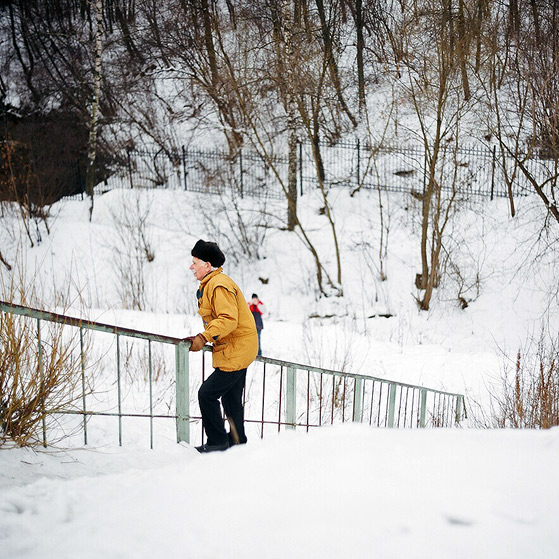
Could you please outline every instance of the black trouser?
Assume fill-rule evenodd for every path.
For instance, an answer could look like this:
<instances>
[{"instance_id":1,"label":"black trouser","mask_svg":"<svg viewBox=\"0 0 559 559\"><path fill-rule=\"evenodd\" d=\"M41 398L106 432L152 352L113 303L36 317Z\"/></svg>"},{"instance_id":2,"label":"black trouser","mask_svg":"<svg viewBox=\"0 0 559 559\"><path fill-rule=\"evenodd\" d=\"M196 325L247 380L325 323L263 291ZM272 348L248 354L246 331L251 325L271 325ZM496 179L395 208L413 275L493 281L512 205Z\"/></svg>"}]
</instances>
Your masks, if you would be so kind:
<instances>
[{"instance_id":1,"label":"black trouser","mask_svg":"<svg viewBox=\"0 0 559 559\"><path fill-rule=\"evenodd\" d=\"M219 402L220 397L226 415L232 422L237 433L240 443L247 443L244 428L244 411L242 401L242 396L246 378L247 368L237 371L225 372L217 368L203 383L198 392L198 397L204 429L207 437L207 445L220 445L229 440L228 435L225 429Z\"/></svg>"}]
</instances>

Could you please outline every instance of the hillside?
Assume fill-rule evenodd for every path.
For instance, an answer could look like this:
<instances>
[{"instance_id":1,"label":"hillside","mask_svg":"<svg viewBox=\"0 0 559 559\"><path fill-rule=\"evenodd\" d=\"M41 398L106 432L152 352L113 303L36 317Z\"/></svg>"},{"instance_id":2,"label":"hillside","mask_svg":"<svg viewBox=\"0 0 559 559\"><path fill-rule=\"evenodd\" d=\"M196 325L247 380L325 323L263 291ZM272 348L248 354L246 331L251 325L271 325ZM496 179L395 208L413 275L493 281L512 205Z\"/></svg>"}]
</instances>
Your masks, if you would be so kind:
<instances>
[{"instance_id":1,"label":"hillside","mask_svg":"<svg viewBox=\"0 0 559 559\"><path fill-rule=\"evenodd\" d=\"M429 312L418 310L414 277L419 270L419 202L407 194L383 194L383 271L388 279L380 281L380 216L377 192L362 191L352 198L344 189L333 190L330 197L341 249L343 297L319 297L312 257L296 232L287 232L282 225L284 203L245 198L231 210L223 198L178 191L125 189L112 191L97 197L92 222L88 221L89 202L69 200L54 205L49 223L50 235L39 225L42 241L31 248L16 216L4 220L3 239L13 239L8 259L17 264L11 274L2 269L4 291L22 275L37 305L124 326L131 325L175 336L188 335L199 328L194 301L195 282L189 270L191 247L198 238L217 240L228 257L225 268L239 283L247 298L256 291L267 306L263 339L264 355L470 394L474 401L486 401L488 386L498 380L507 363L539 341L543 329L548 343L558 329L557 262L550 239L540 234L541 204L529 197L518 199L518 214L511 220L505 199L464 204L452 219L446 242L449 249L446 271ZM320 197L307 195L300 199L301 219L318 250L326 270L333 271L334 255L329 223L319 211ZM243 244L259 257L245 257ZM245 229L245 240L239 241L240 223Z\"/></svg>"},{"instance_id":2,"label":"hillside","mask_svg":"<svg viewBox=\"0 0 559 559\"><path fill-rule=\"evenodd\" d=\"M115 425L109 422L83 449L80 436L49 449L4 448L0 454L0 558L9 559L160 557L310 558L371 557L372 550L384 558L499 558L552 557L559 543L553 521L558 515L559 489L553 473L557 458L557 430L387 430L352 424L252 438L247 446L207 457L174 440L172 429L158 432L154 450L147 449L146 435L137 422L126 426L126 445L117 447ZM12 239L9 257L16 265L11 273L1 270L5 295L24 278L28 296L37 306L179 337L199 330L193 295L197 284L188 269L190 248L199 237L219 240L227 252L226 270L238 280L247 297L255 290L267 305L263 343L265 355L467 393L469 420L462 425L492 424L489 391L500 397L500 377L520 348L534 350L542 329L557 333L557 262L540 230L540 204L529 198L520 200L517 217L510 219L505 201L470 203L453 217L451 243L454 274L439 286L431 311L419 311L414 296L414 278L418 268L417 216L412 199L396 194L384 197L384 220L390 224L383 269L388 279L380 282L378 198L369 192L353 198L340 189L331 193L343 258L343 297L318 297L312 262L297 235L278 227L279 218L269 217L269 229L258 231L260 259L246 259L236 250L228 214L219 198L182 192L117 189L97 198L92 222L88 222L89 202L63 201L53 206L49 235L41 228L42 241L31 248L17 217L3 219L3 240ZM301 215L328 267L333 262L326 223L316 199L303 197ZM249 220L262 211L259 200L244 199L239 219ZM133 285L141 285L142 311L132 309ZM266 216L281 215L281 207L267 207ZM459 291L467 306L457 301Z\"/></svg>"}]
</instances>

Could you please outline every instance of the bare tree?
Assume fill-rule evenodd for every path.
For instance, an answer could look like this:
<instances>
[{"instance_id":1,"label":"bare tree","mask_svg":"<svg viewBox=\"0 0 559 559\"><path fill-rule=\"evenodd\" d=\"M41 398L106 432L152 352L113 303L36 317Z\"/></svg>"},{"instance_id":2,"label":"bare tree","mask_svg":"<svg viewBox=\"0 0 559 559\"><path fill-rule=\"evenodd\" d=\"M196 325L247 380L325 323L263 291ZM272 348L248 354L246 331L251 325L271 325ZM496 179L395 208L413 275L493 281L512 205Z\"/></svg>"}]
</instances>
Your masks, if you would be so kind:
<instances>
[{"instance_id":1,"label":"bare tree","mask_svg":"<svg viewBox=\"0 0 559 559\"><path fill-rule=\"evenodd\" d=\"M48 203L64 194L76 192L77 183L73 173L57 172L57 181L46 182L54 165L48 165L53 145L58 144L58 158L66 165L81 163L88 171L87 181L80 179L79 187L91 194L92 184L103 177L101 172L122 126L110 127L111 122L127 122L119 112L119 108L127 105L123 99L128 96L124 79L135 69L137 75L142 75L140 66L144 60L138 49L138 38L135 34L135 0L13 0L0 7L0 30L10 42L10 48L0 50L0 62L10 78L4 82L7 100L17 100L13 107L6 104L5 109L10 115L10 126L18 133L13 138L26 144L36 166L41 165L42 169L37 169L38 187L42 187L44 200ZM37 138L39 129L48 129L47 142L40 142ZM101 49L110 54L101 68Z\"/></svg>"},{"instance_id":2,"label":"bare tree","mask_svg":"<svg viewBox=\"0 0 559 559\"><path fill-rule=\"evenodd\" d=\"M288 231L294 231L297 224L297 165L298 127L297 110L295 92L292 86L295 81L294 74L296 59L294 48L294 33L301 33L299 26L300 17L298 13L299 3L288 0L284 0L281 5L277 6L278 10L272 12L275 51L279 76L285 76L279 84L287 119L288 151L287 204L288 204L287 227Z\"/></svg>"},{"instance_id":3,"label":"bare tree","mask_svg":"<svg viewBox=\"0 0 559 559\"><path fill-rule=\"evenodd\" d=\"M99 100L101 89L102 53L103 17L102 0L95 0L93 5L94 9L96 23L95 32L95 45L93 83L93 95L91 105L91 115L89 127L88 158L88 165L86 179L86 186L87 192L90 198L90 208L89 213L91 221L94 204L95 164L97 149L97 141L99 114Z\"/></svg>"},{"instance_id":4,"label":"bare tree","mask_svg":"<svg viewBox=\"0 0 559 559\"><path fill-rule=\"evenodd\" d=\"M509 63L513 78L517 83L516 88L509 88L509 98L513 101L516 111L522 120L518 128L523 143L517 142L512 147L502 133L499 137L501 146L514 161L519 171L543 203L549 216L559 223L559 188L557 183L559 175L559 87L557 77L559 73L559 8L556 2L549 1L537 4L533 2L520 4L523 15L518 28L519 40L515 49L515 55ZM540 159L539 163L532 161L534 156Z\"/></svg>"},{"instance_id":5,"label":"bare tree","mask_svg":"<svg viewBox=\"0 0 559 559\"><path fill-rule=\"evenodd\" d=\"M424 293L417 299L421 310L429 310L434 289L439 285L441 270L441 252L443 248L445 230L451 218L457 195L459 162L456 157L456 149L459 145L461 119L468 108L463 79L461 52L452 47L456 39L456 31L449 10L448 0L428 0L424 6L424 18L413 16L407 23L410 28L414 25L417 35L413 33L406 37L407 92L419 125L419 134L425 150L426 183L421 198L422 206L420 251L422 272L416 275L416 287Z\"/></svg>"},{"instance_id":6,"label":"bare tree","mask_svg":"<svg viewBox=\"0 0 559 559\"><path fill-rule=\"evenodd\" d=\"M363 0L342 0L341 5L342 10L349 9L354 22L355 28L356 68L357 66L357 84L359 104L359 111L363 111L366 105L365 82L365 65L364 61L365 39L364 35L365 25L365 18Z\"/></svg>"},{"instance_id":7,"label":"bare tree","mask_svg":"<svg viewBox=\"0 0 559 559\"><path fill-rule=\"evenodd\" d=\"M318 10L311 11L309 3L301 0L269 0L264 3L230 2L225 5L208 0L159 4L142 0L145 16L151 24L150 42L171 70L162 70L161 75L177 82L182 80L208 100L198 118L218 119L234 159L242 142L251 145L273 171L285 192L288 212L287 226L289 230L297 229L316 262L320 293L341 292L341 261L332 210L329 204L320 149L321 135L334 139L340 137L344 127L352 127L341 73L337 60L337 34L328 17L325 6L320 4L325 28L320 35L313 34L313 26L321 30L321 18ZM297 216L297 147L299 138L306 136L311 140L318 177L317 183L322 193L337 256L337 273L334 282L330 279L312 242ZM283 154L285 144L289 155L288 177L283 177L276 161L278 151Z\"/></svg>"},{"instance_id":8,"label":"bare tree","mask_svg":"<svg viewBox=\"0 0 559 559\"><path fill-rule=\"evenodd\" d=\"M346 102L339 74L337 59L334 52L334 43L332 29L338 23L339 17L337 12L338 2L333 2L330 6L331 10L330 15L332 17L327 17L323 0L315 0L320 22L320 27L324 46L323 50L330 77L331 82L334 88L340 107L350 120L354 127L357 127L357 122Z\"/></svg>"},{"instance_id":9,"label":"bare tree","mask_svg":"<svg viewBox=\"0 0 559 559\"><path fill-rule=\"evenodd\" d=\"M144 310L148 307L148 299L146 295L146 265L152 262L155 258L155 253L149 231L150 211L151 207L149 197L144 201L146 197L142 197L139 190L124 191L121 199L110 212L116 231L116 239L110 239L113 260L112 264L115 274L117 290L124 308Z\"/></svg>"}]
</instances>

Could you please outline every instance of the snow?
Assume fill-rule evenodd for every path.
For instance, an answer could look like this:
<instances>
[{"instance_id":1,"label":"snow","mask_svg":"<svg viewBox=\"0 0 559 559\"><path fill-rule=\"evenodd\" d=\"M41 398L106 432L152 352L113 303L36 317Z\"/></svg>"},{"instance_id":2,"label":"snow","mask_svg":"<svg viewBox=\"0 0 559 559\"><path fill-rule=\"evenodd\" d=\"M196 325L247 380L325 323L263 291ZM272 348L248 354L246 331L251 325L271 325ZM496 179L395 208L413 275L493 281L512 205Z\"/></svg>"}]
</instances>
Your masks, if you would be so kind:
<instances>
[{"instance_id":1,"label":"snow","mask_svg":"<svg viewBox=\"0 0 559 559\"><path fill-rule=\"evenodd\" d=\"M331 193L343 258L344 298L317 298L312 260L297 235L273 228L260 237L262 260L229 259L227 270L248 296L256 291L267 307L263 340L265 356L396 380L466 394L471 420L458 429L393 430L350 424L255 437L245 446L210 455L199 455L190 445L175 443L172 425L156 430L156 446L150 451L144 428L127 421L124 446L117 446L115 423L104 422L84 448L78 435L47 449L1 448L0 453L0 559L129 558L370 558L548 558L557 557L559 508L559 431L475 429L475 412L478 407L489 417L489 393L495 391L506 363L538 337L544 326L556 337L558 329L556 255L543 249L552 241L540 235L541 209L535 198L520 199L514 221L508 216L506 200L468 204L453 222L454 259L462 274L438 289L430 312L417 311L413 281L419 267L418 225L413 201L394 194L384 200L385 219L390 221L385 268L389 280L378 280L379 209L376 193L361 193L356 200L340 189ZM226 243L225 207L210 220L206 208L223 201L186 192L121 190L97 197L92 223L88 222L88 202L64 201L54 206L50 235L43 234L43 242L30 248L24 240L4 256L21 263L23 274L45 305L104 322L180 337L200 330L192 298L196 285L188 270L190 248L199 237ZM123 258L134 245L134 227L118 228L124 216L147 219L145 234L156 257L141 268L145 285L144 312L129 310L121 287ZM301 199L301 214L330 274L336 274L329 225L319 213L320 200L309 194ZM18 238L18 220L3 223L2 239ZM259 201L244 200L242 210L253 218ZM460 310L457 300L460 280L469 307ZM283 204L267 203L268 214L283 215ZM2 288L10 284L3 270Z\"/></svg>"},{"instance_id":2,"label":"snow","mask_svg":"<svg viewBox=\"0 0 559 559\"><path fill-rule=\"evenodd\" d=\"M156 451L121 448L39 452L23 449L2 452L3 489L0 497L2 558L181 558L321 558L325 557L442 558L490 557L495 558L556 557L558 543L559 483L555 474L559 455L559 428L543 432L503 430L386 430L348 424L307 433L289 433L254 441L225 453L201 455L186 445L170 444Z\"/></svg>"}]
</instances>

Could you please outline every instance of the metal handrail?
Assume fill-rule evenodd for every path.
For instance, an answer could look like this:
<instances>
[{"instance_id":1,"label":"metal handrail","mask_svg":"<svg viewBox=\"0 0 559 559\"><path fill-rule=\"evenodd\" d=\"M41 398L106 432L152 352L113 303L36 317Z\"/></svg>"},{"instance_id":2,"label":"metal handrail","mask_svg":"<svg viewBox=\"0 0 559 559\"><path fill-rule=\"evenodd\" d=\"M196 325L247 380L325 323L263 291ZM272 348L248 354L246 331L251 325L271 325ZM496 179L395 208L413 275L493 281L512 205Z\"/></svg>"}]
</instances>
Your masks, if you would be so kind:
<instances>
[{"instance_id":1,"label":"metal handrail","mask_svg":"<svg viewBox=\"0 0 559 559\"><path fill-rule=\"evenodd\" d=\"M72 317L65 315L24 306L8 302L0 301L0 311L6 312L37 319L83 328L109 333L149 340L157 342L176 344L184 339L163 335L122 327L115 325L102 323L81 318Z\"/></svg>"},{"instance_id":2,"label":"metal handrail","mask_svg":"<svg viewBox=\"0 0 559 559\"><path fill-rule=\"evenodd\" d=\"M168 418L176 420L177 441L190 442L191 422L201 418L190 413L190 342L185 339L83 319L0 301L0 311L37 320L39 361L42 349L40 322L47 321L79 328L82 365L82 409L59 412L83 416L84 443L87 444L87 416L115 416L119 418L119 444L122 444L122 417L142 417L150 419L150 446L153 447L153 418ZM274 424L279 428L318 427L328 422L333 423L341 407L341 421L367 422L372 425L391 427L426 427L428 422L428 397L433 401L430 410L432 426L458 425L466 415L464 395L366 375L326 369L262 356L258 356L255 361L262 364L262 398L258 412L244 417L247 423L260 425L260 436L263 437L265 424ZM83 329L108 333L116 336L117 366L118 412L91 411L86 408ZM122 412L120 349L120 336L147 340L149 351L149 370L150 414ZM156 414L153 409L151 347L152 342L175 345L175 414ZM266 379L279 372L276 382L278 390L272 406L277 416L271 419L265 414L270 398ZM315 398L311 397L311 375L320 389ZM343 383L342 394L335 403L336 382ZM324 377L332 378L331 398L324 382ZM205 361L202 357L202 381L205 374ZM43 423L43 441L46 446L46 430ZM211 352L211 346L205 346L202 350ZM349 404L351 410L346 417L346 408ZM306 394L304 385L306 372ZM301 391L303 398L297 397ZM348 380L353 387L348 387Z\"/></svg>"},{"instance_id":3,"label":"metal handrail","mask_svg":"<svg viewBox=\"0 0 559 559\"><path fill-rule=\"evenodd\" d=\"M347 372L343 371L332 370L286 361L265 357L260 357L256 360L284 367L290 367L295 369L320 373L328 375L343 376L354 379L371 380L382 382L388 382L406 388L424 388L417 385L415 385L373 376ZM431 392L452 396L463 396L462 394L434 389L427 389ZM212 350L208 346L206 350Z\"/></svg>"}]
</instances>

